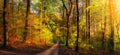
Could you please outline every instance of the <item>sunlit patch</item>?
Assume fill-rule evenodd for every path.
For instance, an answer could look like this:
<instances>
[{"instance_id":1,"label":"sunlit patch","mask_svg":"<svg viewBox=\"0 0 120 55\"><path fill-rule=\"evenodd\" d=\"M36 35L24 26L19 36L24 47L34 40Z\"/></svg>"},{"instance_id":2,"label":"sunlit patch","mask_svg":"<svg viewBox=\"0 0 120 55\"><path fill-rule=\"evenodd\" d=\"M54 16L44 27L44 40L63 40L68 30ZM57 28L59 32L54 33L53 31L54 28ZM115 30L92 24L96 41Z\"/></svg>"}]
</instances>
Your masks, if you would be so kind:
<instances>
[{"instance_id":1,"label":"sunlit patch","mask_svg":"<svg viewBox=\"0 0 120 55\"><path fill-rule=\"evenodd\" d=\"M116 11L120 13L120 0L116 0Z\"/></svg>"},{"instance_id":2,"label":"sunlit patch","mask_svg":"<svg viewBox=\"0 0 120 55\"><path fill-rule=\"evenodd\" d=\"M116 8L115 7L116 13L116 14L117 20L116 18L117 22L117 25L119 28L120 24L120 0L115 0L115 4Z\"/></svg>"}]
</instances>

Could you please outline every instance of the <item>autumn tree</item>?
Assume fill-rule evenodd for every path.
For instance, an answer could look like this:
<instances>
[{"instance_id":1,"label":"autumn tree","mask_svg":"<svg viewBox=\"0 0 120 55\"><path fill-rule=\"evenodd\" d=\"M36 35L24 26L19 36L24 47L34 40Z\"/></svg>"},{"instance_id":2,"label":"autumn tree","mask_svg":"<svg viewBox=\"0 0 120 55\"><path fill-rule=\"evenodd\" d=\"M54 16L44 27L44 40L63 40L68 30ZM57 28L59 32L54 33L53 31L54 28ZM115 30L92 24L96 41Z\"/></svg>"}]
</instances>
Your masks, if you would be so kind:
<instances>
[{"instance_id":1,"label":"autumn tree","mask_svg":"<svg viewBox=\"0 0 120 55\"><path fill-rule=\"evenodd\" d=\"M88 43L90 46L90 0L86 0L86 35L88 39Z\"/></svg>"},{"instance_id":2,"label":"autumn tree","mask_svg":"<svg viewBox=\"0 0 120 55\"><path fill-rule=\"evenodd\" d=\"M102 14L104 13L104 15L102 20L103 20L103 25L102 25L102 38L101 38L101 42L102 42L102 50L105 50L105 36L106 36L105 33L106 32L106 24L107 24L106 21L107 20L107 15L106 14L107 14L107 8L106 7L107 6L107 3L105 2L103 10L104 9L104 12ZM104 9L105 8L105 9Z\"/></svg>"},{"instance_id":3,"label":"autumn tree","mask_svg":"<svg viewBox=\"0 0 120 55\"><path fill-rule=\"evenodd\" d=\"M109 50L111 54L112 55L114 54L114 22L113 18L115 17L113 17L115 13L114 12L114 7L115 9L114 5L114 1L113 0L109 0L109 8L110 20L110 27L111 33L110 34L109 43L108 44L110 45Z\"/></svg>"},{"instance_id":4,"label":"autumn tree","mask_svg":"<svg viewBox=\"0 0 120 55\"><path fill-rule=\"evenodd\" d=\"M66 22L67 26L66 24L67 29L67 33L66 40L66 45L68 48L68 43L70 35L70 16L72 12L72 6L73 8L72 4L72 0L69 0L70 4L69 6L70 6L69 10L65 4L64 0L62 0L62 3L64 8L66 12L66 17L67 21Z\"/></svg>"},{"instance_id":5,"label":"autumn tree","mask_svg":"<svg viewBox=\"0 0 120 55\"><path fill-rule=\"evenodd\" d=\"M78 52L79 48L79 44L78 46L79 42L78 43L79 35L79 2L80 1L76 0L76 7L77 19L77 31L76 44L75 51Z\"/></svg>"},{"instance_id":6,"label":"autumn tree","mask_svg":"<svg viewBox=\"0 0 120 55\"><path fill-rule=\"evenodd\" d=\"M7 43L6 40L7 42L6 35L6 30L7 32L6 26L7 22L6 21L6 8L7 0L4 0L3 13L3 23L4 35L3 33L4 37L4 40L3 47L6 47Z\"/></svg>"},{"instance_id":7,"label":"autumn tree","mask_svg":"<svg viewBox=\"0 0 120 55\"><path fill-rule=\"evenodd\" d=\"M25 31L24 35L25 35L23 39L23 42L27 41L26 40L26 38L28 34L28 25L29 27L28 22L28 16L30 12L30 1L32 0L27 0L27 5L26 12L25 25Z\"/></svg>"}]
</instances>

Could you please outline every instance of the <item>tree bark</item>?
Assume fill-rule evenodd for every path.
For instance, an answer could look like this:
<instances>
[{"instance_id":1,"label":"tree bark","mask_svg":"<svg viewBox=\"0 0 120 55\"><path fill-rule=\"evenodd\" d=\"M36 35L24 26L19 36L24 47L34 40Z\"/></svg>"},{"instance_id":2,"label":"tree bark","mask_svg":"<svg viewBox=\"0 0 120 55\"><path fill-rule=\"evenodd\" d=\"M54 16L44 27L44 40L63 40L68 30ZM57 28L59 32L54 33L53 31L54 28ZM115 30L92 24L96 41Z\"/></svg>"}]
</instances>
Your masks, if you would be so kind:
<instances>
[{"instance_id":1,"label":"tree bark","mask_svg":"<svg viewBox=\"0 0 120 55\"><path fill-rule=\"evenodd\" d=\"M86 14L86 34L88 41L89 46L90 44L90 8L88 8L90 5L90 0L86 0L86 9L87 7ZM90 49L90 46L89 47Z\"/></svg>"},{"instance_id":2,"label":"tree bark","mask_svg":"<svg viewBox=\"0 0 120 55\"><path fill-rule=\"evenodd\" d=\"M107 12L106 8L107 10L106 6L107 4L106 2L104 7L105 9L104 16L105 14L103 21L104 19L103 23L104 21L103 26L104 24L103 28L104 26L102 33L102 40L101 38L102 44L102 50L105 50L105 38L106 26L106 10Z\"/></svg>"},{"instance_id":3,"label":"tree bark","mask_svg":"<svg viewBox=\"0 0 120 55\"><path fill-rule=\"evenodd\" d=\"M66 11L66 16L67 20L66 24L68 25L66 25L67 29L67 33L66 40L66 44L65 44L68 48L68 43L70 35L70 29L69 31L70 25L70 16L72 12L71 9L72 11L72 6L70 8L70 10L68 10L65 4L64 0L61 0L63 4L63 8L64 7ZM72 4L72 2L73 1L69 0L70 2L71 6Z\"/></svg>"},{"instance_id":4,"label":"tree bark","mask_svg":"<svg viewBox=\"0 0 120 55\"><path fill-rule=\"evenodd\" d=\"M76 7L77 19L77 31L76 44L75 51L78 52L79 48L78 44L79 34L79 6L78 8L79 4L78 6L79 1L77 0L76 1Z\"/></svg>"},{"instance_id":5,"label":"tree bark","mask_svg":"<svg viewBox=\"0 0 120 55\"><path fill-rule=\"evenodd\" d=\"M26 42L26 40L28 33L28 25L29 27L28 22L28 16L30 12L30 1L32 0L27 0L27 6L26 13L25 26L25 30L23 40L23 42Z\"/></svg>"},{"instance_id":6,"label":"tree bark","mask_svg":"<svg viewBox=\"0 0 120 55\"><path fill-rule=\"evenodd\" d=\"M3 13L3 27L4 31L3 36L4 34L4 40L3 47L6 47L7 43L5 42L7 42L6 33L7 30L6 25L7 21L6 23L6 16L5 18L6 14L6 8L7 0L4 0Z\"/></svg>"},{"instance_id":7,"label":"tree bark","mask_svg":"<svg viewBox=\"0 0 120 55\"><path fill-rule=\"evenodd\" d=\"M110 15L110 22L111 32L109 40L109 43L110 47L109 48L110 54L114 55L114 23L113 16L114 12L113 14L114 10L113 12L114 7L113 9L114 4L113 6L113 0L109 0L109 7L110 11L109 9Z\"/></svg>"}]
</instances>

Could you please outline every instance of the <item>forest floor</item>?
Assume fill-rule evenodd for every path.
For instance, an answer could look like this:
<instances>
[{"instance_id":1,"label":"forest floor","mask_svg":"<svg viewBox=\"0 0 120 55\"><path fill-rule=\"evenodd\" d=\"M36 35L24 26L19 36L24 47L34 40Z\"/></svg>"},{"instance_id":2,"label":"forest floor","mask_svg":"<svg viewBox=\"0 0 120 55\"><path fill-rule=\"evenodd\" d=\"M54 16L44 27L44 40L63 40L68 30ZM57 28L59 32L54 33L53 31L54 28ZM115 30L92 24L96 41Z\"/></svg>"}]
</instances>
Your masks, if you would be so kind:
<instances>
[{"instance_id":1,"label":"forest floor","mask_svg":"<svg viewBox=\"0 0 120 55\"><path fill-rule=\"evenodd\" d=\"M93 51L95 50L87 51L82 51L84 52L80 51L81 52L77 53L73 50L69 48L67 48L58 44L58 43L55 44L51 46L44 46L40 48L30 48L32 47L26 48L21 49L23 48L14 48L10 47L4 48L0 48L0 55L111 55L107 52L103 51ZM115 55L120 55L120 52L115 52ZM91 52L91 54L87 53L90 52ZM82 50L82 49L81 48L81 50Z\"/></svg>"}]
</instances>

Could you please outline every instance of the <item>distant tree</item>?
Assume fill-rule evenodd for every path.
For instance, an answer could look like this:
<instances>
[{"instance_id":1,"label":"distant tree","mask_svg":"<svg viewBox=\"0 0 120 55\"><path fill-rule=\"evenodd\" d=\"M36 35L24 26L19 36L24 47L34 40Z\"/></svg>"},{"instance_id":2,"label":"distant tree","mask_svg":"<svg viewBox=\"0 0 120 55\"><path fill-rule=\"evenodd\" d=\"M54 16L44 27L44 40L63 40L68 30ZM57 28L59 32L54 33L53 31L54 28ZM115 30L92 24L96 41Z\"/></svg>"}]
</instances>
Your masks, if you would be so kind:
<instances>
[{"instance_id":1,"label":"distant tree","mask_svg":"<svg viewBox=\"0 0 120 55\"><path fill-rule=\"evenodd\" d=\"M114 0L109 0L109 8L110 20L110 25L111 31L109 41L108 45L109 44L110 45L109 50L111 54L112 55L114 55L114 22L113 18L114 12L114 7L113 9L114 5Z\"/></svg>"},{"instance_id":2,"label":"distant tree","mask_svg":"<svg viewBox=\"0 0 120 55\"><path fill-rule=\"evenodd\" d=\"M107 5L105 1L105 5L104 3L105 7L104 5L105 10L104 15L103 21L104 19L103 23L102 34L102 40L101 38L102 44L102 50L105 50L105 38L106 26L107 22L106 24L106 17L107 19L106 12L107 11L106 8L107 10L106 5Z\"/></svg>"},{"instance_id":3,"label":"distant tree","mask_svg":"<svg viewBox=\"0 0 120 55\"><path fill-rule=\"evenodd\" d=\"M90 7L89 9L90 4L90 0L86 0L86 9L87 7L86 12L86 35L88 39L88 43L90 46Z\"/></svg>"}]
</instances>

